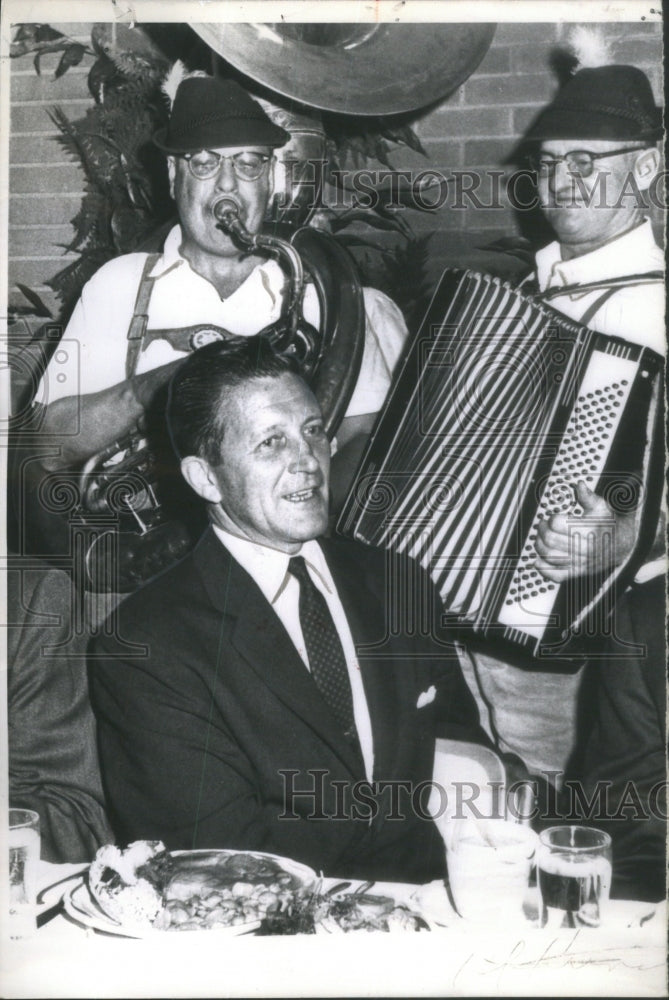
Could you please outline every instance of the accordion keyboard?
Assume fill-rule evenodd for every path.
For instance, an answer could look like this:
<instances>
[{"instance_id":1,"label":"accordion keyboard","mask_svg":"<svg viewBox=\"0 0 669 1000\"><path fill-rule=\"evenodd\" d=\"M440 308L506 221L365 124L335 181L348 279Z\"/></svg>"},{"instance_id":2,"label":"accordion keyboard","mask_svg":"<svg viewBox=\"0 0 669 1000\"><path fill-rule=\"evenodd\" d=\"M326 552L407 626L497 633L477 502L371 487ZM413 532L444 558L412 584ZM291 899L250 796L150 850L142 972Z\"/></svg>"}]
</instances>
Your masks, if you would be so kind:
<instances>
[{"instance_id":1,"label":"accordion keyboard","mask_svg":"<svg viewBox=\"0 0 669 1000\"><path fill-rule=\"evenodd\" d=\"M584 481L595 493L627 402L637 366L631 361L596 350L591 355L574 408L555 458L555 464L540 494L537 510L499 614L500 622L535 636L542 637L555 603L558 589L557 585L545 580L533 565L537 555L534 544L540 522L559 512L566 513L580 520L583 512L575 499L574 488L578 481Z\"/></svg>"}]
</instances>

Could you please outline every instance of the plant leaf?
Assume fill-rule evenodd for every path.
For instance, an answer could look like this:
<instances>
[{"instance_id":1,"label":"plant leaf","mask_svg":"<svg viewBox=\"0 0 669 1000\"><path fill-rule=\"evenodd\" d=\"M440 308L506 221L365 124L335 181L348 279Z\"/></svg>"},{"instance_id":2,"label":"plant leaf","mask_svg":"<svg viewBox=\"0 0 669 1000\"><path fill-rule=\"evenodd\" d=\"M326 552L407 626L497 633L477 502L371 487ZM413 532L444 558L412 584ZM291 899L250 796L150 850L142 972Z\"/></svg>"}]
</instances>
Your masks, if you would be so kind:
<instances>
[{"instance_id":1,"label":"plant leaf","mask_svg":"<svg viewBox=\"0 0 669 1000\"><path fill-rule=\"evenodd\" d=\"M17 282L16 286L22 294L31 304L36 316L47 318L53 318L53 314L44 303L38 294L25 285Z\"/></svg>"},{"instance_id":2,"label":"plant leaf","mask_svg":"<svg viewBox=\"0 0 669 1000\"><path fill-rule=\"evenodd\" d=\"M62 55L54 74L56 78L61 77L70 67L78 65L82 60L86 50L84 46L78 43L74 43L67 46Z\"/></svg>"},{"instance_id":3,"label":"plant leaf","mask_svg":"<svg viewBox=\"0 0 669 1000\"><path fill-rule=\"evenodd\" d=\"M534 252L532 244L527 238L519 236L513 236L509 237L504 237L483 246L476 246L477 250L497 252L513 256L529 266L533 265L534 261Z\"/></svg>"},{"instance_id":4,"label":"plant leaf","mask_svg":"<svg viewBox=\"0 0 669 1000\"><path fill-rule=\"evenodd\" d=\"M49 24L37 24L34 37L36 42L52 42L59 39L64 39L67 37L64 34L54 29Z\"/></svg>"},{"instance_id":5,"label":"plant leaf","mask_svg":"<svg viewBox=\"0 0 669 1000\"><path fill-rule=\"evenodd\" d=\"M356 246L371 249L385 257L393 258L393 251L383 247L373 241L360 236L342 233L338 233L335 238L342 244L348 247Z\"/></svg>"},{"instance_id":6,"label":"plant leaf","mask_svg":"<svg viewBox=\"0 0 669 1000\"><path fill-rule=\"evenodd\" d=\"M36 25L29 23L19 23L17 27L16 33L14 38L14 42L27 42L34 41L36 33Z\"/></svg>"},{"instance_id":7,"label":"plant leaf","mask_svg":"<svg viewBox=\"0 0 669 1000\"><path fill-rule=\"evenodd\" d=\"M360 222L364 223L377 230L389 232L395 232L401 229L394 217L384 217L372 211L360 208L350 210L332 222L332 232L338 232L347 227L350 223Z\"/></svg>"},{"instance_id":8,"label":"plant leaf","mask_svg":"<svg viewBox=\"0 0 669 1000\"><path fill-rule=\"evenodd\" d=\"M397 126L390 128L381 128L381 134L384 138L393 143L399 145L404 145L419 153L424 156L428 156L426 152L414 130L409 125Z\"/></svg>"}]
</instances>

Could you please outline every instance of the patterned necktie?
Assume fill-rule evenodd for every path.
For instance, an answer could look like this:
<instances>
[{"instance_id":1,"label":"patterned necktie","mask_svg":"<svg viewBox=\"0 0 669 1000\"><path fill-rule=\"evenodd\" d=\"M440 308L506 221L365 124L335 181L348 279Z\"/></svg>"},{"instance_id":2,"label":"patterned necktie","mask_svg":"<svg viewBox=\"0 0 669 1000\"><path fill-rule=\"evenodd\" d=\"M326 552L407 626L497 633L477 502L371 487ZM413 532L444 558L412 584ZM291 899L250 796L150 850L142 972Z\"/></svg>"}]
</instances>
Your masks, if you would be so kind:
<instances>
[{"instance_id":1,"label":"patterned necktie","mask_svg":"<svg viewBox=\"0 0 669 1000\"><path fill-rule=\"evenodd\" d=\"M309 574L303 556L289 558L288 571L299 581L299 617L312 676L321 693L333 712L348 740L358 746L358 741L354 718L352 692L344 653L340 639L325 599L313 582Z\"/></svg>"}]
</instances>

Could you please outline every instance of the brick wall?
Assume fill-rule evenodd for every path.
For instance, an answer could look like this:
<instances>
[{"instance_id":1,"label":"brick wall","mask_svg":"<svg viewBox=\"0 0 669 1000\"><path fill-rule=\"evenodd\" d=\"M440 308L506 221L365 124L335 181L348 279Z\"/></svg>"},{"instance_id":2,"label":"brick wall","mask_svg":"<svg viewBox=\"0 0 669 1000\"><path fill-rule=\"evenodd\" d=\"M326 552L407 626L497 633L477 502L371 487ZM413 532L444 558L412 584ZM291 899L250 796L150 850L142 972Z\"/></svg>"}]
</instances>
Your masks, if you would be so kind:
<instances>
[{"instance_id":1,"label":"brick wall","mask_svg":"<svg viewBox=\"0 0 669 1000\"><path fill-rule=\"evenodd\" d=\"M91 102L85 79L93 57L85 56L82 63L57 80L53 75L60 54L43 56L41 77L36 75L30 55L11 61L10 203L9 208L9 273L10 303L26 305L16 286L17 281L35 289L56 312L58 304L45 282L63 267L68 259L62 248L72 237L70 221L79 207L84 180L78 165L69 160L55 139L56 132L46 110L58 103L69 117L79 117ZM396 168L435 169L447 175L456 170L502 169L521 131L553 93L557 84L548 67L551 50L564 39L568 27L554 24L500 24L491 47L476 72L454 93L418 121L416 128L429 158L403 150L393 158ZM460 210L450 207L450 194L445 206L435 214L407 213L417 234L430 234L431 274L435 279L445 264L459 261L464 254L501 236L521 232L523 225L508 204L501 210L476 207L470 203ZM616 61L634 63L647 71L659 100L662 92L662 38L660 25L637 22L602 25ZM90 24L51 25L82 43L90 42ZM485 184L476 191L483 204L489 203L490 193Z\"/></svg>"},{"instance_id":2,"label":"brick wall","mask_svg":"<svg viewBox=\"0 0 669 1000\"><path fill-rule=\"evenodd\" d=\"M92 102L85 79L95 57L86 55L81 63L56 80L53 75L62 53L42 55L40 76L35 71L32 54L11 60L10 113L9 232L9 304L26 306L26 301L16 287L17 281L35 290L56 314L59 303L44 282L63 268L71 257L62 250L73 238L71 221L80 206L84 182L83 171L67 155L55 138L58 133L46 111L58 104L71 119L81 117ZM90 45L90 24L65 25L53 23L52 27L85 44Z\"/></svg>"}]
</instances>

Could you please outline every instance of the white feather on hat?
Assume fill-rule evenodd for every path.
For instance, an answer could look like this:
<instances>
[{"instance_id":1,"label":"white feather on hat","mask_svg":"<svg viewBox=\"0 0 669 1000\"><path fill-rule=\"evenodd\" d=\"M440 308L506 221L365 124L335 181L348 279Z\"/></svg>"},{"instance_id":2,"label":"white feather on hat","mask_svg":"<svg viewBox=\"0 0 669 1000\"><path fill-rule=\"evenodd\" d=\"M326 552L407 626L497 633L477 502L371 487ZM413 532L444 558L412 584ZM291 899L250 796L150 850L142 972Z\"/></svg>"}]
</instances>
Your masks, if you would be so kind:
<instances>
[{"instance_id":1,"label":"white feather on hat","mask_svg":"<svg viewBox=\"0 0 669 1000\"><path fill-rule=\"evenodd\" d=\"M161 86L161 90L168 99L171 111L180 84L186 79L197 77L206 77L209 75L201 70L196 70L191 72L187 70L185 64L180 60L176 60L164 78Z\"/></svg>"},{"instance_id":2,"label":"white feather on hat","mask_svg":"<svg viewBox=\"0 0 669 1000\"><path fill-rule=\"evenodd\" d=\"M612 57L608 42L601 32L594 28L578 26L572 29L568 37L567 44L576 61L573 73L584 68L594 68L611 64Z\"/></svg>"}]
</instances>

